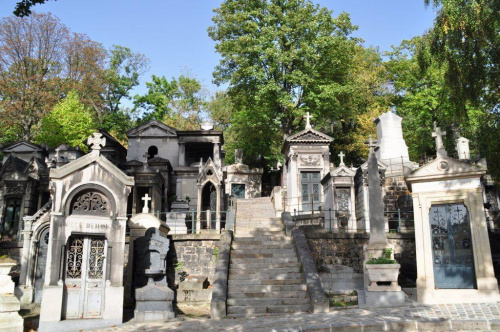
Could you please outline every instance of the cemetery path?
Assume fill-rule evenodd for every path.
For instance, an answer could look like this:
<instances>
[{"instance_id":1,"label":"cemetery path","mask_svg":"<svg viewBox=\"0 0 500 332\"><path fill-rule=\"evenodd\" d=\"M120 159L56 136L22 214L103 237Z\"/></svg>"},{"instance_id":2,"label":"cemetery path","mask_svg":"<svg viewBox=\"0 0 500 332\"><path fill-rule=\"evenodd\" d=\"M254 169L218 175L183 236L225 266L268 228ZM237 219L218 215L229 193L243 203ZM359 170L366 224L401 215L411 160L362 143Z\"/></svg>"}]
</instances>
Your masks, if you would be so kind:
<instances>
[{"instance_id":1,"label":"cemetery path","mask_svg":"<svg viewBox=\"0 0 500 332\"><path fill-rule=\"evenodd\" d=\"M292 238L284 235L281 218L275 218L275 212L269 197L237 201L236 228L232 245L228 284L228 317L234 318L252 315L280 314L311 311L311 307L299 262L294 249Z\"/></svg>"},{"instance_id":2,"label":"cemetery path","mask_svg":"<svg viewBox=\"0 0 500 332\"><path fill-rule=\"evenodd\" d=\"M216 320L204 319L193 319L181 321L160 321L144 323L129 323L96 331L205 331L311 331L386 331L390 330L407 331L473 331L500 331L500 303L481 304L455 304L433 305L419 305L369 310L363 309L343 309L320 314L299 313L276 316L264 316Z\"/></svg>"}]
</instances>

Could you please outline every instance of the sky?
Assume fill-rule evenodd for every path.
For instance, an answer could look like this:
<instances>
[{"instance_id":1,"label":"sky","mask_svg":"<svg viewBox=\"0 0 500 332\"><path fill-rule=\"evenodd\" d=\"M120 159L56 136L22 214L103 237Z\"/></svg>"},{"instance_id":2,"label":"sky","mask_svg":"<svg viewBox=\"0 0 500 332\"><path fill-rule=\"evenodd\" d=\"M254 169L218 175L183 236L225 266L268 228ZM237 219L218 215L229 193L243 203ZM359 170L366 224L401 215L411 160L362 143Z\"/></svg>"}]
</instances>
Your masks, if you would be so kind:
<instances>
[{"instance_id":1,"label":"sky","mask_svg":"<svg viewBox=\"0 0 500 332\"><path fill-rule=\"evenodd\" d=\"M224 88L212 85L212 73L220 58L214 47L215 43L208 36L207 29L212 23L213 9L220 5L221 0L58 0L35 6L34 10L38 12L50 12L59 18L71 31L86 34L93 40L100 42L108 49L113 45L121 45L146 55L151 60L150 69L142 78L142 84L132 92L141 94L146 92L144 83L149 80L152 74L169 78L178 76L188 71L199 80L212 92ZM354 35L365 39L365 46L374 46L383 52L391 49L391 45L399 45L401 41L422 34L432 26L435 14L432 8L425 8L423 0L314 0L312 1L333 10L334 17L344 11L350 14L352 23L360 27ZM11 15L17 0L0 0L0 19Z\"/></svg>"}]
</instances>

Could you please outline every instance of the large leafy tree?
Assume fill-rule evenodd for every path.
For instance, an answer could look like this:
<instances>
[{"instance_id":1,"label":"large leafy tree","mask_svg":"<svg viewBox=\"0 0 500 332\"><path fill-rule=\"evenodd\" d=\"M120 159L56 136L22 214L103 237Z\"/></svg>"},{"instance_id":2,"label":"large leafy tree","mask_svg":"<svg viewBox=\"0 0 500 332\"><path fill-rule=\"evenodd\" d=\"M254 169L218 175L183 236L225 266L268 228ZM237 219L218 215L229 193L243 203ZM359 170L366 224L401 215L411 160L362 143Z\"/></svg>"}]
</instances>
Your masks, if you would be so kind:
<instances>
[{"instance_id":1,"label":"large leafy tree","mask_svg":"<svg viewBox=\"0 0 500 332\"><path fill-rule=\"evenodd\" d=\"M446 82L450 89L451 94L459 111L465 111L464 105L467 101L477 104L486 104L489 109L498 108L500 99L500 0L424 0L427 5L433 4L438 10L434 25L426 37L430 43L433 56L437 57L439 61L446 61L448 65L446 69ZM426 61L421 62L425 65Z\"/></svg>"},{"instance_id":2,"label":"large leafy tree","mask_svg":"<svg viewBox=\"0 0 500 332\"><path fill-rule=\"evenodd\" d=\"M135 112L142 112L142 121L153 119L163 122L175 128L183 130L198 129L204 115L206 103L204 95L204 91L200 82L195 78L186 75L182 75L177 78L173 78L169 81L165 76L160 77L153 75L150 82L146 82L147 92L143 95L135 95L134 100Z\"/></svg>"},{"instance_id":3,"label":"large leafy tree","mask_svg":"<svg viewBox=\"0 0 500 332\"><path fill-rule=\"evenodd\" d=\"M214 23L208 30L210 37L217 42L216 47L222 58L214 73L215 84L229 84L227 92L234 109L231 126L240 148L246 149L245 154L274 159L278 157L283 138L304 127L303 115L308 111L313 114L317 126L331 129L336 132L352 127L358 114L367 108L356 109L361 103L356 94L359 89L353 76L360 74L356 69L361 61L366 60L366 54L358 39L351 37L351 33L356 27L352 25L348 15L344 13L334 18L331 11L305 0L288 1L284 0L246 1L226 0L215 10ZM379 87L378 83L370 88L371 95Z\"/></svg>"},{"instance_id":4,"label":"large leafy tree","mask_svg":"<svg viewBox=\"0 0 500 332\"><path fill-rule=\"evenodd\" d=\"M86 149L84 142L89 135L97 129L97 125L91 109L83 104L75 91L71 91L66 97L58 102L50 114L43 118L41 122L41 129L35 140L37 143L45 143L50 147L56 147L64 143Z\"/></svg>"}]
</instances>

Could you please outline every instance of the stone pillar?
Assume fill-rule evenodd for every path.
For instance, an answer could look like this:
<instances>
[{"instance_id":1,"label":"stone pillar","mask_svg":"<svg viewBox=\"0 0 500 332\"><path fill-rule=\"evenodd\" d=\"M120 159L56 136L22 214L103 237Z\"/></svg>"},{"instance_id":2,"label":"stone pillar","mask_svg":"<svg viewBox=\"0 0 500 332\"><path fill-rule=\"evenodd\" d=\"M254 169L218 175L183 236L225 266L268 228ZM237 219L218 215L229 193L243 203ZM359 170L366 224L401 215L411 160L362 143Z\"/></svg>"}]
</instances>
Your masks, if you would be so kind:
<instances>
[{"instance_id":1,"label":"stone pillar","mask_svg":"<svg viewBox=\"0 0 500 332\"><path fill-rule=\"evenodd\" d=\"M219 183L216 187L217 198L216 207L216 230L219 231L220 231L221 212L221 186Z\"/></svg>"},{"instance_id":2,"label":"stone pillar","mask_svg":"<svg viewBox=\"0 0 500 332\"><path fill-rule=\"evenodd\" d=\"M218 168L220 165L220 149L219 144L218 142L213 144L213 159L214 163Z\"/></svg>"},{"instance_id":3,"label":"stone pillar","mask_svg":"<svg viewBox=\"0 0 500 332\"><path fill-rule=\"evenodd\" d=\"M178 142L179 146L179 150L178 163L179 166L186 166L185 163L185 142Z\"/></svg>"},{"instance_id":4,"label":"stone pillar","mask_svg":"<svg viewBox=\"0 0 500 332\"><path fill-rule=\"evenodd\" d=\"M201 184L198 184L198 190L197 209L196 230L196 232L198 235L201 231L201 217L202 199L202 191Z\"/></svg>"},{"instance_id":5,"label":"stone pillar","mask_svg":"<svg viewBox=\"0 0 500 332\"><path fill-rule=\"evenodd\" d=\"M31 260L30 257L31 242L32 232L33 234L32 227L32 221L25 218L24 223L25 221L25 227L23 231L22 230L23 236L23 245L21 261L21 267L19 279L19 286L26 285L28 266Z\"/></svg>"}]
</instances>

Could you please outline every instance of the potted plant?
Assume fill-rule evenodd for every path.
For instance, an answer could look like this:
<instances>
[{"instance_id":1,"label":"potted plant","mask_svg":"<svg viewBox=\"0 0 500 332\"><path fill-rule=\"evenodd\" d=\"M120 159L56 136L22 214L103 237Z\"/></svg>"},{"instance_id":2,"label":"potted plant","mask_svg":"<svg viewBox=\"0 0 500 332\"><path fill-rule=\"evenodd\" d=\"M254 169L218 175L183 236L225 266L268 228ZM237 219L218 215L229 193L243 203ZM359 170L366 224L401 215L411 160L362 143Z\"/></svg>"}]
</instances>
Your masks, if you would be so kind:
<instances>
[{"instance_id":1,"label":"potted plant","mask_svg":"<svg viewBox=\"0 0 500 332\"><path fill-rule=\"evenodd\" d=\"M365 269L370 283L367 287L368 291L399 291L400 289L397 283L400 267L400 266L392 257L392 249L388 248L383 250L383 255L378 258L371 258L366 262Z\"/></svg>"}]
</instances>

